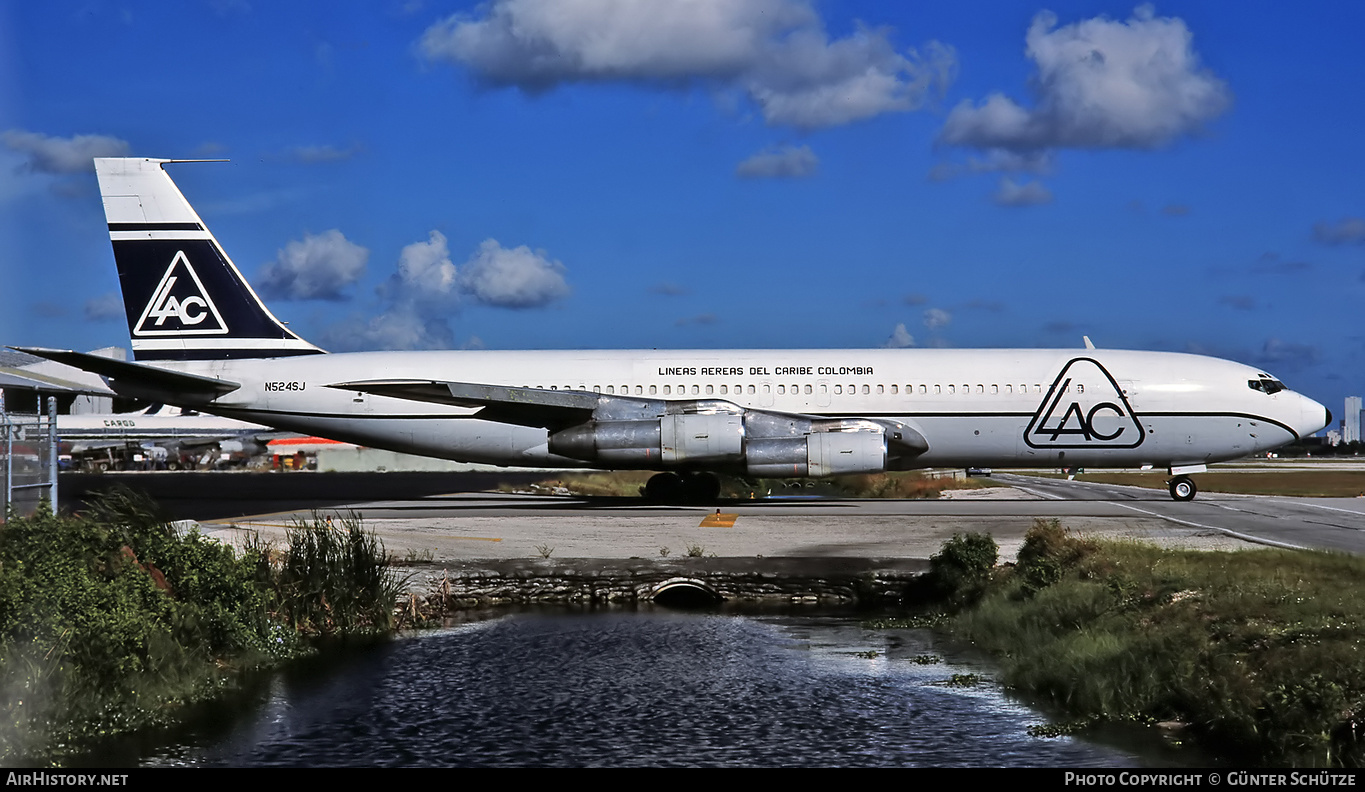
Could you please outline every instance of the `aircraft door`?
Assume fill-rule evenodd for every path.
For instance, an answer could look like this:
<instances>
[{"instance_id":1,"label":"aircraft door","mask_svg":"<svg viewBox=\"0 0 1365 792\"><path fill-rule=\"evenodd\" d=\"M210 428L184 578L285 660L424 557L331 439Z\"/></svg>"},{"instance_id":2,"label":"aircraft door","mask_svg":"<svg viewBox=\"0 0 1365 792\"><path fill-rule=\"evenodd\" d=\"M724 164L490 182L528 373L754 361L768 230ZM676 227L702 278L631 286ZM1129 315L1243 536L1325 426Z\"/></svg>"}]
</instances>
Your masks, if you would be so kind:
<instances>
[{"instance_id":1,"label":"aircraft door","mask_svg":"<svg viewBox=\"0 0 1365 792\"><path fill-rule=\"evenodd\" d=\"M820 380L816 382L815 399L816 406L821 407L828 407L831 403L831 389L829 380Z\"/></svg>"},{"instance_id":2,"label":"aircraft door","mask_svg":"<svg viewBox=\"0 0 1365 792\"><path fill-rule=\"evenodd\" d=\"M770 381L761 381L758 386L757 398L759 406L764 407L771 407L774 403L774 384Z\"/></svg>"}]
</instances>

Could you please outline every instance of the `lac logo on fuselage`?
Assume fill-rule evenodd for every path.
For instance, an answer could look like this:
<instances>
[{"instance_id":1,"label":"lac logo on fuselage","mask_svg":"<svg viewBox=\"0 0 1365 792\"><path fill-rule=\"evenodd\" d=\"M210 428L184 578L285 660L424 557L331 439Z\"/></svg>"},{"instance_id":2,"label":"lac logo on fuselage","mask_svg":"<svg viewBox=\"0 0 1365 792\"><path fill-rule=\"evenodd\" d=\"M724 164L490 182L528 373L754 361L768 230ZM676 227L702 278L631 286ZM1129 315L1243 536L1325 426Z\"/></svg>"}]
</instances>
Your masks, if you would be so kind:
<instances>
[{"instance_id":1,"label":"lac logo on fuselage","mask_svg":"<svg viewBox=\"0 0 1365 792\"><path fill-rule=\"evenodd\" d=\"M228 334L228 328L207 290L183 251L177 251L133 330L134 336L215 335Z\"/></svg>"},{"instance_id":2,"label":"lac logo on fuselage","mask_svg":"<svg viewBox=\"0 0 1365 792\"><path fill-rule=\"evenodd\" d=\"M1118 382L1095 359L1077 358L1068 362L1052 385L1024 432L1024 442L1033 449L1135 448L1143 442L1145 434Z\"/></svg>"}]
</instances>

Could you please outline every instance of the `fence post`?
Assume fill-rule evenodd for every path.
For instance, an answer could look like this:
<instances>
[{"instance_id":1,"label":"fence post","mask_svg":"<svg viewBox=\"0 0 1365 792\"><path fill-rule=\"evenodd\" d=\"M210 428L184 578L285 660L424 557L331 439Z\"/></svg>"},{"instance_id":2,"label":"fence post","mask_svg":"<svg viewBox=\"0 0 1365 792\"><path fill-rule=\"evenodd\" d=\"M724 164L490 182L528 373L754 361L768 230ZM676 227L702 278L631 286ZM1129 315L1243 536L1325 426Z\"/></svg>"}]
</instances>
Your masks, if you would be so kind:
<instances>
[{"instance_id":1,"label":"fence post","mask_svg":"<svg viewBox=\"0 0 1365 792\"><path fill-rule=\"evenodd\" d=\"M59 439L57 429L57 402L55 397L48 397L48 437L49 443L50 507L54 516L58 513L58 507Z\"/></svg>"},{"instance_id":2,"label":"fence post","mask_svg":"<svg viewBox=\"0 0 1365 792\"><path fill-rule=\"evenodd\" d=\"M5 474L4 500L1 505L3 509L0 513L0 521L7 520L12 502L12 466L13 460L12 449L12 435L10 419L5 405L3 391L0 391L0 417L3 421L3 427L6 445L4 458Z\"/></svg>"}]
</instances>

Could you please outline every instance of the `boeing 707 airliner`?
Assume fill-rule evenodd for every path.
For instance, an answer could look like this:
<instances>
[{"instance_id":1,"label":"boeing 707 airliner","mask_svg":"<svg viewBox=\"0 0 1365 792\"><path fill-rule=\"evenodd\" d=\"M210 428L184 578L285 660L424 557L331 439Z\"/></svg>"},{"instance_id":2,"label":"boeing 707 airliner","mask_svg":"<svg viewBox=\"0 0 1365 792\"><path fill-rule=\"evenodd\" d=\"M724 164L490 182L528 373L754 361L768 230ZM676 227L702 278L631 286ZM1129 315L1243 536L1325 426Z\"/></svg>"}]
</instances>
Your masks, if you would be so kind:
<instances>
[{"instance_id":1,"label":"boeing 707 airliner","mask_svg":"<svg viewBox=\"0 0 1365 792\"><path fill-rule=\"evenodd\" d=\"M47 348L23 350L100 374L121 395L171 404L287 430L418 455L506 466L655 470L645 494L658 499L714 499L720 473L749 477L815 477L933 467L1150 467L1168 470L1172 498L1191 500L1197 491L1191 476L1213 463L1265 452L1314 433L1332 422L1326 407L1290 389L1268 372L1234 362L1190 354L1099 349L848 349L544 351L402 351L327 353L290 331L262 302L166 172L164 159L110 158L95 160L136 363Z\"/></svg>"}]
</instances>

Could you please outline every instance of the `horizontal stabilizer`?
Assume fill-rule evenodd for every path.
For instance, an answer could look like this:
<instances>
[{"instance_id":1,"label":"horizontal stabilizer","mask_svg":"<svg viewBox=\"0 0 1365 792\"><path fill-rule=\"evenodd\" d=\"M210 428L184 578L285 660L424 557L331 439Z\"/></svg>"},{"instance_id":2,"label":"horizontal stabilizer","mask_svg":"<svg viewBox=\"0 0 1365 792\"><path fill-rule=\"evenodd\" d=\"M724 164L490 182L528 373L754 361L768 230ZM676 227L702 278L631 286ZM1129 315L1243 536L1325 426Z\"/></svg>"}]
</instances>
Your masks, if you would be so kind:
<instances>
[{"instance_id":1,"label":"horizontal stabilizer","mask_svg":"<svg viewBox=\"0 0 1365 792\"><path fill-rule=\"evenodd\" d=\"M81 352L40 348L10 347L17 350L97 374L109 381L110 387L119 393L139 396L151 392L173 393L185 399L208 401L239 389L240 383L164 369L153 366L108 358Z\"/></svg>"}]
</instances>

